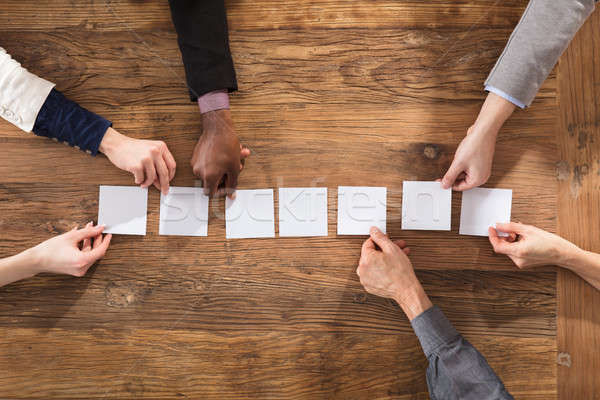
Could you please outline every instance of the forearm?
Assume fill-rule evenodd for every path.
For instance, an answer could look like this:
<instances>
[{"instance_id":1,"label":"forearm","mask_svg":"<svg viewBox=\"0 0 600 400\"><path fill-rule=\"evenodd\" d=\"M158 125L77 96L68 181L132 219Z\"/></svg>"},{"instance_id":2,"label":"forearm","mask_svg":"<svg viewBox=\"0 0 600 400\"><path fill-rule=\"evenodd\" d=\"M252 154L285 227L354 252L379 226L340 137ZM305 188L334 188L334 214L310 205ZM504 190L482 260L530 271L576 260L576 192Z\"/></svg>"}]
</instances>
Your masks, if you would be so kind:
<instances>
[{"instance_id":1,"label":"forearm","mask_svg":"<svg viewBox=\"0 0 600 400\"><path fill-rule=\"evenodd\" d=\"M24 131L31 132L38 114L54 85L54 84L31 73L21 66L21 64L15 60L0 46L0 116Z\"/></svg>"},{"instance_id":2,"label":"forearm","mask_svg":"<svg viewBox=\"0 0 600 400\"><path fill-rule=\"evenodd\" d=\"M580 276L596 288L600 290L600 254L595 253L581 249L575 246L567 251L566 250L561 266L567 268Z\"/></svg>"},{"instance_id":3,"label":"forearm","mask_svg":"<svg viewBox=\"0 0 600 400\"><path fill-rule=\"evenodd\" d=\"M16 255L6 258L0 260L0 287L24 279L32 277L38 273L35 258L30 249Z\"/></svg>"},{"instance_id":4,"label":"forearm","mask_svg":"<svg viewBox=\"0 0 600 400\"><path fill-rule=\"evenodd\" d=\"M508 118L512 115L516 107L515 105L502 97L497 95L494 93L488 93L472 129L476 129L494 137L494 140L497 136L499 131Z\"/></svg>"},{"instance_id":5,"label":"forearm","mask_svg":"<svg viewBox=\"0 0 600 400\"><path fill-rule=\"evenodd\" d=\"M490 367L485 358L480 352L458 333L451 323L437 307L431 307L413 319L411 323L429 362L427 370L427 378L428 388L432 398L441 399L487 400L508 400L513 398L506 390L502 382Z\"/></svg>"},{"instance_id":6,"label":"forearm","mask_svg":"<svg viewBox=\"0 0 600 400\"><path fill-rule=\"evenodd\" d=\"M504 50L486 81L484 85L493 87L514 98L526 106L530 105L540 87L579 28L594 9L594 0L530 0L529 4L517 26L514 30Z\"/></svg>"},{"instance_id":7,"label":"forearm","mask_svg":"<svg viewBox=\"0 0 600 400\"><path fill-rule=\"evenodd\" d=\"M10 56L4 49L0 48L0 116L27 132L33 131L36 135L55 139L77 147L94 155L97 153L99 143L111 122L83 108L66 98L58 91L54 89L54 84L39 77L29 72Z\"/></svg>"},{"instance_id":8,"label":"forearm","mask_svg":"<svg viewBox=\"0 0 600 400\"><path fill-rule=\"evenodd\" d=\"M394 299L400 306L410 321L411 321L416 317L433 306L433 305L419 282L415 277L415 282L409 287L396 295Z\"/></svg>"},{"instance_id":9,"label":"forearm","mask_svg":"<svg viewBox=\"0 0 600 400\"><path fill-rule=\"evenodd\" d=\"M229 91L237 90L237 82L232 58L229 45L227 19L224 0L169 0L173 22L177 33L179 46L186 74L187 83L191 99L195 101L204 94L217 90L225 89Z\"/></svg>"},{"instance_id":10,"label":"forearm","mask_svg":"<svg viewBox=\"0 0 600 400\"><path fill-rule=\"evenodd\" d=\"M489 400L512 399L511 395L506 391L501 381L489 366L483 356L466 340L460 335L438 307L434 307L415 275L401 285L402 289L394 297L411 322L414 331L429 362L429 366L427 370L427 379L428 387L431 397L438 399L455 398L470 400Z\"/></svg>"},{"instance_id":11,"label":"forearm","mask_svg":"<svg viewBox=\"0 0 600 400\"><path fill-rule=\"evenodd\" d=\"M76 103L68 99L61 93L57 90L53 89L48 96L38 114L32 131L37 135L51 138L76 146L81 150L96 155L99 149L100 144L105 134L112 123L100 116L80 106Z\"/></svg>"}]
</instances>

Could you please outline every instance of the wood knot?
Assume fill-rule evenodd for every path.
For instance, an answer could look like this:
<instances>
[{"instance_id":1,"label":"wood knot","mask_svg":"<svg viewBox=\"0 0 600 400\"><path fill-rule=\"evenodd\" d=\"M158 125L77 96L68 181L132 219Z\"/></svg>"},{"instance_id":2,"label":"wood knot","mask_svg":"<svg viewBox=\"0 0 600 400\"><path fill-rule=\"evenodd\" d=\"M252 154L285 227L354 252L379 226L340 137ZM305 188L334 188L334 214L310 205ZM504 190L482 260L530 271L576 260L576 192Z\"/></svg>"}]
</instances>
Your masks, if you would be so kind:
<instances>
[{"instance_id":1,"label":"wood knot","mask_svg":"<svg viewBox=\"0 0 600 400\"><path fill-rule=\"evenodd\" d=\"M424 148L423 153L425 157L432 160L438 158L439 154L439 148L437 145L429 144L428 144L424 146Z\"/></svg>"},{"instance_id":2,"label":"wood knot","mask_svg":"<svg viewBox=\"0 0 600 400\"><path fill-rule=\"evenodd\" d=\"M557 180L562 181L568 180L570 176L570 166L568 162L563 160L556 163L556 174Z\"/></svg>"},{"instance_id":3,"label":"wood knot","mask_svg":"<svg viewBox=\"0 0 600 400\"><path fill-rule=\"evenodd\" d=\"M139 302L144 295L143 291L133 286L127 285L119 285L112 282L108 284L105 290L106 305L113 307L124 308L129 306L134 303Z\"/></svg>"},{"instance_id":4,"label":"wood knot","mask_svg":"<svg viewBox=\"0 0 600 400\"><path fill-rule=\"evenodd\" d=\"M367 297L368 299L367 293L362 292L364 293L359 293L354 295L354 302L356 303L363 304L367 302Z\"/></svg>"},{"instance_id":5,"label":"wood knot","mask_svg":"<svg viewBox=\"0 0 600 400\"><path fill-rule=\"evenodd\" d=\"M570 354L566 353L559 353L557 357L557 363L562 366L570 367L571 365L571 359Z\"/></svg>"}]
</instances>

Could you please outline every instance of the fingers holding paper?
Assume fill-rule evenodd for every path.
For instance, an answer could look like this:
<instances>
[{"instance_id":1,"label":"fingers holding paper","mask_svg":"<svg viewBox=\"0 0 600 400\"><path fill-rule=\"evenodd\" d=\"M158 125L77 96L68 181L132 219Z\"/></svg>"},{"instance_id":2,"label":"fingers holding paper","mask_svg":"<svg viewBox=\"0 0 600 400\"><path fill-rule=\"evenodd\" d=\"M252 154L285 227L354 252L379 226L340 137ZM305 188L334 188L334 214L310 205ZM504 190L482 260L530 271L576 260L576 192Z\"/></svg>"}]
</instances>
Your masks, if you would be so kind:
<instances>
[{"instance_id":1,"label":"fingers holding paper","mask_svg":"<svg viewBox=\"0 0 600 400\"><path fill-rule=\"evenodd\" d=\"M495 141L496 135L472 126L468 131L467 135L461 142L458 147L451 165L442 179L442 187L445 189L451 188L457 191L464 191L484 184L490 178L495 146Z\"/></svg>"},{"instance_id":2,"label":"fingers holding paper","mask_svg":"<svg viewBox=\"0 0 600 400\"><path fill-rule=\"evenodd\" d=\"M224 109L203 113L203 132L194 149L190 164L195 175L202 180L205 193L211 197L227 195L232 197L237 187L238 177L244 166L245 159L250 155L250 150L241 145L237 136L234 131L229 111Z\"/></svg>"},{"instance_id":3,"label":"fingers holding paper","mask_svg":"<svg viewBox=\"0 0 600 400\"><path fill-rule=\"evenodd\" d=\"M562 265L570 253L576 249L576 246L564 239L556 235L533 226L513 222L508 223L500 223L496 224L496 228L489 227L489 240L496 253L507 255L519 268L524 268L543 265ZM497 232L503 232L510 235L507 237L500 237Z\"/></svg>"},{"instance_id":4,"label":"fingers holding paper","mask_svg":"<svg viewBox=\"0 0 600 400\"><path fill-rule=\"evenodd\" d=\"M395 242L391 241L388 236L375 227L371 228L371 236L363 244L360 261L356 271L361 283L367 292L380 296L395 299L400 302L406 290L414 285L418 282L413 270L412 264L407 256L409 249L404 241L400 240Z\"/></svg>"},{"instance_id":5,"label":"fingers holding paper","mask_svg":"<svg viewBox=\"0 0 600 400\"><path fill-rule=\"evenodd\" d=\"M502 97L493 93L489 93L474 124L469 129L466 136L461 142L456 151L454 159L449 169L442 179L442 185L444 189L452 188L458 191L464 191L484 184L490 177L497 135L502 126L515 109L515 105Z\"/></svg>"},{"instance_id":6,"label":"fingers holding paper","mask_svg":"<svg viewBox=\"0 0 600 400\"><path fill-rule=\"evenodd\" d=\"M161 141L134 139L121 134L112 128L109 128L102 141L99 148L115 166L134 175L135 184L145 188L153 185L164 194L168 194L170 182L175 175L176 169L176 163L166 144Z\"/></svg>"},{"instance_id":7,"label":"fingers holding paper","mask_svg":"<svg viewBox=\"0 0 600 400\"><path fill-rule=\"evenodd\" d=\"M412 320L426 310L432 307L432 303L428 298L414 272L412 264L407 255L410 251L404 240L391 241L388 236L373 226L370 232L370 238L364 242L358 267L356 271L361 283L367 292L375 295L394 299L401 307L409 319Z\"/></svg>"},{"instance_id":8,"label":"fingers holding paper","mask_svg":"<svg viewBox=\"0 0 600 400\"><path fill-rule=\"evenodd\" d=\"M37 272L44 272L66 274L80 277L84 275L93 264L105 255L111 240L111 234L103 236L104 226L94 226L91 222L81 229L75 229L41 243L30 250L37 265Z\"/></svg>"}]
</instances>

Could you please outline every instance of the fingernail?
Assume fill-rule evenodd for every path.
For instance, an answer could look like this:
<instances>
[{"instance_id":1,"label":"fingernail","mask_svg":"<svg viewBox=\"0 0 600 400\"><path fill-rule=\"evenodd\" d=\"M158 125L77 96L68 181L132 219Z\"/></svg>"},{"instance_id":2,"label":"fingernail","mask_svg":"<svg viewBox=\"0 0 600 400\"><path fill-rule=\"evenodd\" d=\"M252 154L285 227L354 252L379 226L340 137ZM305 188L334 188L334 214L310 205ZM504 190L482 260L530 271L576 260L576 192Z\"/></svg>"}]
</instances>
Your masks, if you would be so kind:
<instances>
[{"instance_id":1,"label":"fingernail","mask_svg":"<svg viewBox=\"0 0 600 400\"><path fill-rule=\"evenodd\" d=\"M371 227L370 230L370 234L375 234L379 232L379 230L375 227Z\"/></svg>"}]
</instances>

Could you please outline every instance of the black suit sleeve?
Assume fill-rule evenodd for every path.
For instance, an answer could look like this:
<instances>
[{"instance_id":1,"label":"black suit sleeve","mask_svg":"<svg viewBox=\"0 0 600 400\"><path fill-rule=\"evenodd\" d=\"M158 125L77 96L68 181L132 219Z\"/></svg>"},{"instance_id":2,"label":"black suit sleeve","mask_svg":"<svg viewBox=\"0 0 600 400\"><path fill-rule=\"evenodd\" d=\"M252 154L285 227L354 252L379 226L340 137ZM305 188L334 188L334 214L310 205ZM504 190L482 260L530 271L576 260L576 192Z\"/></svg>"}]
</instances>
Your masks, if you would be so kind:
<instances>
[{"instance_id":1,"label":"black suit sleeve","mask_svg":"<svg viewBox=\"0 0 600 400\"><path fill-rule=\"evenodd\" d=\"M226 89L230 92L237 90L237 82L229 45L227 19L224 0L169 0L173 22L177 31L179 48L181 52L186 74L187 83L192 101L196 101L199 96L215 90Z\"/></svg>"}]
</instances>

